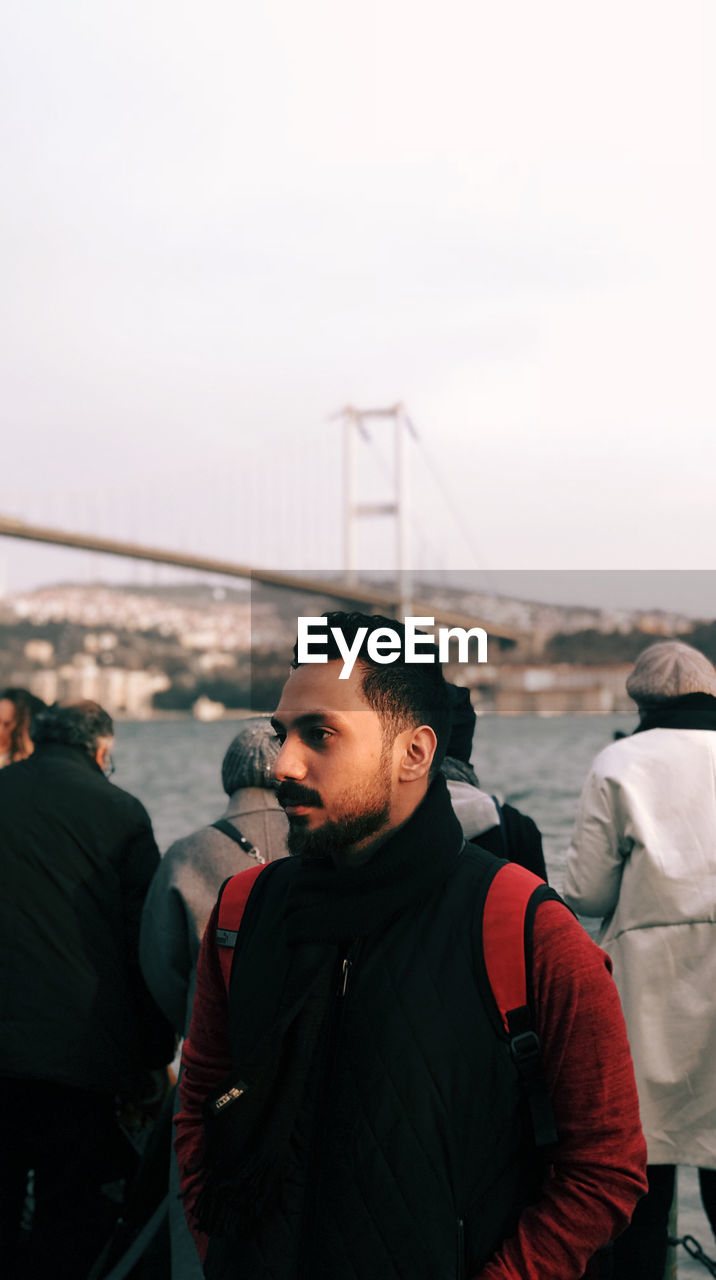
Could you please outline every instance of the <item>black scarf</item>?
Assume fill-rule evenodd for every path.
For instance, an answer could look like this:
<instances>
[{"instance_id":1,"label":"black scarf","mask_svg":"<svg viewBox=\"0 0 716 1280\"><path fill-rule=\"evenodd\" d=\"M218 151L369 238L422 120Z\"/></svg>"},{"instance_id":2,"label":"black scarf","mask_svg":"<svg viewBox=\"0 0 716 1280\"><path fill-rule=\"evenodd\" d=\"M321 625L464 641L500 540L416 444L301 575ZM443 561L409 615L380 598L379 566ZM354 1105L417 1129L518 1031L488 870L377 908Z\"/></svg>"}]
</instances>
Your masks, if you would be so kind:
<instances>
[{"instance_id":1,"label":"black scarf","mask_svg":"<svg viewBox=\"0 0 716 1280\"><path fill-rule=\"evenodd\" d=\"M377 848L372 858L362 865L336 868L330 859L301 860L284 909L286 937L295 954L280 1009L266 1035L229 1083L243 1090L237 1101L216 1113L215 1100L227 1092L227 1083L206 1101L206 1179L196 1207L200 1228L212 1236L230 1230L247 1234L278 1200L289 1147L322 1031L337 988L339 959L351 942L383 929L391 920L434 895L455 868L464 843L461 827L452 809L444 778L438 776L409 820Z\"/></svg>"},{"instance_id":2,"label":"black scarf","mask_svg":"<svg viewBox=\"0 0 716 1280\"><path fill-rule=\"evenodd\" d=\"M716 730L716 697L701 692L670 698L643 708L640 722L633 733L637 733L657 728Z\"/></svg>"}]
</instances>

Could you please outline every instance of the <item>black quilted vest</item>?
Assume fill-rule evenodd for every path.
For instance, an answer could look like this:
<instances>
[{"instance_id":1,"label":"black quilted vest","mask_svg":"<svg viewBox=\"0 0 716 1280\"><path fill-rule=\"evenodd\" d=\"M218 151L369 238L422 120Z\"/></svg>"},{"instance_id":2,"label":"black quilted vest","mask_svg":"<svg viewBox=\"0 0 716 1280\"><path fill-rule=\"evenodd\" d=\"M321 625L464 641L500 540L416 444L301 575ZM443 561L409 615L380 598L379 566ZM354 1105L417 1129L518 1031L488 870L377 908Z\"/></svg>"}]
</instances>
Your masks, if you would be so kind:
<instances>
[{"instance_id":1,"label":"black quilted vest","mask_svg":"<svg viewBox=\"0 0 716 1280\"><path fill-rule=\"evenodd\" d=\"M292 1146L280 1203L250 1238L226 1235L211 1239L205 1271L210 1280L459 1280L476 1274L505 1237L512 1234L521 1209L537 1194L539 1171L515 1070L486 979L481 944L482 911L487 890L500 862L483 850L467 844L452 875L432 899L403 913L383 930L344 948L350 966L336 965L335 992ZM280 927L284 901L297 867L290 859L272 864L260 876L252 893L258 895L242 929L231 978L230 1031L233 1057L239 1063L283 991L291 958Z\"/></svg>"}]
</instances>

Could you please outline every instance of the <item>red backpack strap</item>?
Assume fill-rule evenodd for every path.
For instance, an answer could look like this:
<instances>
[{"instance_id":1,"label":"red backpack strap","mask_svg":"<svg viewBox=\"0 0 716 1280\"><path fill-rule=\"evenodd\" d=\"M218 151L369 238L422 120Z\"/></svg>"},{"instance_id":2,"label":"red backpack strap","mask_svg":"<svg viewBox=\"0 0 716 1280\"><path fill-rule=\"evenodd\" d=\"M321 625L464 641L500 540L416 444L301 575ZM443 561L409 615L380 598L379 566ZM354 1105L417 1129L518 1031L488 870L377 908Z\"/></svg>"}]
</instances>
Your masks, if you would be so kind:
<instances>
[{"instance_id":1,"label":"red backpack strap","mask_svg":"<svg viewBox=\"0 0 716 1280\"><path fill-rule=\"evenodd\" d=\"M485 904L483 919L483 947L488 979L504 1025L509 1032L507 1012L528 1004L525 947L525 923L528 903L534 891L544 884L537 877L515 863L509 862L499 868L490 885Z\"/></svg>"},{"instance_id":2,"label":"red backpack strap","mask_svg":"<svg viewBox=\"0 0 716 1280\"><path fill-rule=\"evenodd\" d=\"M490 985L530 1109L536 1145L540 1147L550 1146L557 1141L552 1105L542 1068L540 1042L533 1017L531 978L532 930L535 911L542 900L558 898L538 877L515 863L506 863L498 869L488 889L483 916L483 955Z\"/></svg>"},{"instance_id":3,"label":"red backpack strap","mask_svg":"<svg viewBox=\"0 0 716 1280\"><path fill-rule=\"evenodd\" d=\"M215 938L219 960L226 990L228 995L234 951L246 904L258 876L264 869L264 865L257 865L239 873L228 879L222 887L219 897L219 908Z\"/></svg>"}]
</instances>

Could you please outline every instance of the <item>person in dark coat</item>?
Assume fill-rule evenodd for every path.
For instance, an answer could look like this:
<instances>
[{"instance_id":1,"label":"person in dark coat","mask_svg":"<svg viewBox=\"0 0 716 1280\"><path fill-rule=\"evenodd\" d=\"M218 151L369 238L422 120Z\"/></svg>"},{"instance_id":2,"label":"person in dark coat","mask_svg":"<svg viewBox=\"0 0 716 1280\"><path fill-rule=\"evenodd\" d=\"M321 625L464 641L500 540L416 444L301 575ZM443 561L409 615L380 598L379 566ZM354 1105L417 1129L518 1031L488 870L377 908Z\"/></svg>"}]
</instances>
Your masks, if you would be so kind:
<instances>
[{"instance_id":1,"label":"person in dark coat","mask_svg":"<svg viewBox=\"0 0 716 1280\"><path fill-rule=\"evenodd\" d=\"M143 1069L160 1065L153 1053L167 1061L166 1047L146 1039L160 1032L159 1018L142 980L138 962L138 937L143 900L160 858L149 818L141 802L107 781L114 727L109 716L97 703L84 702L49 708L35 719L35 753L0 772L0 1134L0 1249L4 1277L83 1280L111 1225L100 1188L109 1178L107 1158L117 1139L115 1096L132 1093ZM20 1247L20 1228L29 1170L34 1170L34 1212L29 1242Z\"/></svg>"},{"instance_id":2,"label":"person in dark coat","mask_svg":"<svg viewBox=\"0 0 716 1280\"><path fill-rule=\"evenodd\" d=\"M450 734L446 754L441 767L447 782L452 805L461 824L465 838L497 856L517 863L547 882L547 873L539 828L530 817L508 803L500 803L497 797L483 791L471 762L476 718L468 688L447 684L451 715Z\"/></svg>"}]
</instances>

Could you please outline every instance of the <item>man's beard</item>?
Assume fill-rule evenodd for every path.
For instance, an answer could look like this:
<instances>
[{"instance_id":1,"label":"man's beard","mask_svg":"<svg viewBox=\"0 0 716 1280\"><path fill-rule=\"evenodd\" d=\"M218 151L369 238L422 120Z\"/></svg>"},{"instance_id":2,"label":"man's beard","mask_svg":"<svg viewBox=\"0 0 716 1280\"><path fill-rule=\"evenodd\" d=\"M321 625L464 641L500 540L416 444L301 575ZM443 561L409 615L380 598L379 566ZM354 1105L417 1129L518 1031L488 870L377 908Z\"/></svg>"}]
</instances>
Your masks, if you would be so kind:
<instances>
[{"instance_id":1,"label":"man's beard","mask_svg":"<svg viewBox=\"0 0 716 1280\"><path fill-rule=\"evenodd\" d=\"M382 828L390 817L390 806L387 802L363 813L349 813L336 820L329 820L313 830L305 824L305 819L299 816L291 820L287 841L290 854L312 859L331 857L337 862L345 863L350 850Z\"/></svg>"},{"instance_id":2,"label":"man's beard","mask_svg":"<svg viewBox=\"0 0 716 1280\"><path fill-rule=\"evenodd\" d=\"M391 782L390 767L390 747L385 744L370 792L366 798L366 787L358 787L346 796L344 812L339 818L328 820L316 828L310 828L304 815L289 816L288 850L290 854L312 859L331 857L336 863L345 865L350 859L350 851L377 832L388 823L390 816ZM287 793L293 784L287 782L278 787L279 799L284 786ZM312 793L318 801L317 793Z\"/></svg>"}]
</instances>

